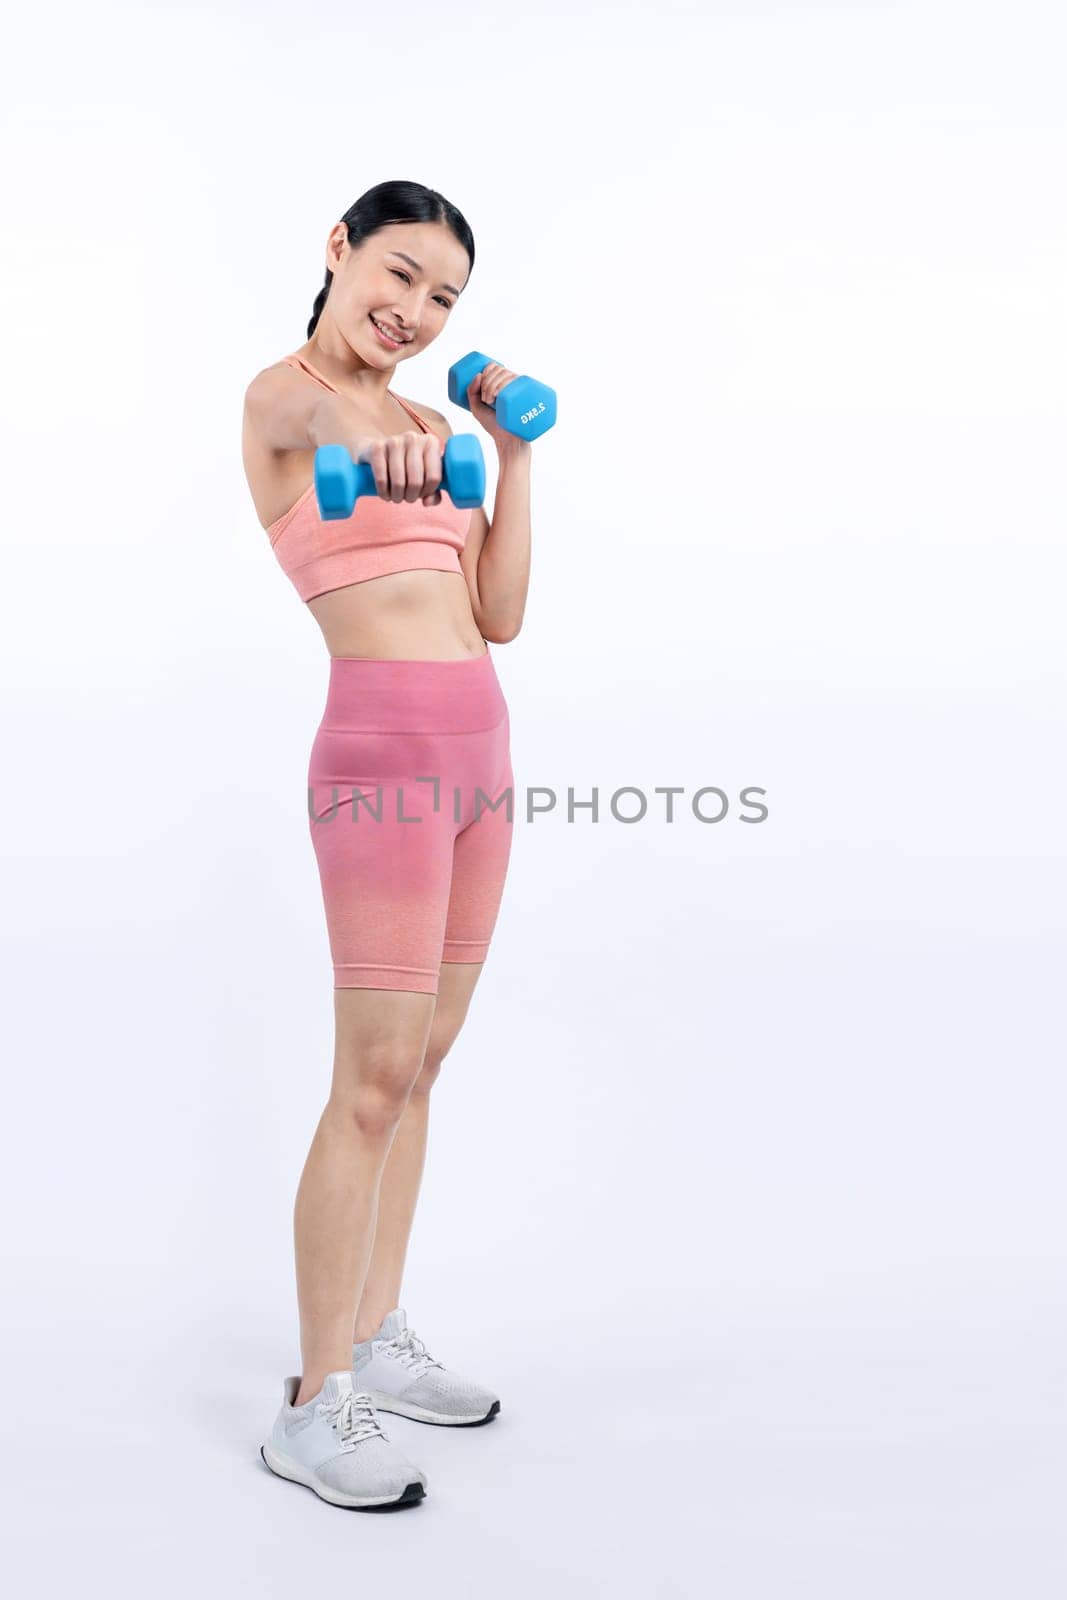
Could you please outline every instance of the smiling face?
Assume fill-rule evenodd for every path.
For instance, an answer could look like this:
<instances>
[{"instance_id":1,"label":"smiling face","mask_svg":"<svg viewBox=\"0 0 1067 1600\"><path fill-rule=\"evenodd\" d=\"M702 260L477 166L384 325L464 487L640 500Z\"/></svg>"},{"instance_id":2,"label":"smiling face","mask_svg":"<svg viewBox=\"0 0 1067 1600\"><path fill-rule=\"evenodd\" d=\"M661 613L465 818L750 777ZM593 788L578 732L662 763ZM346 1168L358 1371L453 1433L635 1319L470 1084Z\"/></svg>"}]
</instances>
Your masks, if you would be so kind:
<instances>
[{"instance_id":1,"label":"smiling face","mask_svg":"<svg viewBox=\"0 0 1067 1600\"><path fill-rule=\"evenodd\" d=\"M446 225L435 223L397 223L383 227L353 249L348 243L346 226L339 222L328 237L327 264L334 275L324 309L350 347L367 365L387 369L425 348L442 330L469 274L470 262L466 251Z\"/></svg>"}]
</instances>

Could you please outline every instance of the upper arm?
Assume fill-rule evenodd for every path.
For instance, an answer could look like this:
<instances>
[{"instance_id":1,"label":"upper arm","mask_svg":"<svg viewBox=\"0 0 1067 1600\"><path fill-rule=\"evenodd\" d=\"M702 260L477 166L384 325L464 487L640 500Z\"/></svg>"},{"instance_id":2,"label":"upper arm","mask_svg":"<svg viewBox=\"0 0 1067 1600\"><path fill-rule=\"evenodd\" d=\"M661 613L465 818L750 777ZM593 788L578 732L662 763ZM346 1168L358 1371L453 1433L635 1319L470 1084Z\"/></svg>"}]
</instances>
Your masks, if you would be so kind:
<instances>
[{"instance_id":1,"label":"upper arm","mask_svg":"<svg viewBox=\"0 0 1067 1600\"><path fill-rule=\"evenodd\" d=\"M259 371L246 390L244 398L246 418L254 425L258 439L267 448L280 451L305 449L310 445L310 423L327 392L305 375L281 362Z\"/></svg>"},{"instance_id":2,"label":"upper arm","mask_svg":"<svg viewBox=\"0 0 1067 1600\"><path fill-rule=\"evenodd\" d=\"M479 556L490 528L490 523L483 507L472 508L471 518L464 546L459 556L460 564L469 589L475 619L481 631L480 604L477 581L477 568ZM452 429L447 419L439 412L428 406L420 407L436 430L446 438L452 437Z\"/></svg>"},{"instance_id":3,"label":"upper arm","mask_svg":"<svg viewBox=\"0 0 1067 1600\"><path fill-rule=\"evenodd\" d=\"M459 555L460 564L468 585L476 618L479 614L480 604L477 583L477 569L479 556L490 528L490 524L483 507L473 508L464 547Z\"/></svg>"}]
</instances>

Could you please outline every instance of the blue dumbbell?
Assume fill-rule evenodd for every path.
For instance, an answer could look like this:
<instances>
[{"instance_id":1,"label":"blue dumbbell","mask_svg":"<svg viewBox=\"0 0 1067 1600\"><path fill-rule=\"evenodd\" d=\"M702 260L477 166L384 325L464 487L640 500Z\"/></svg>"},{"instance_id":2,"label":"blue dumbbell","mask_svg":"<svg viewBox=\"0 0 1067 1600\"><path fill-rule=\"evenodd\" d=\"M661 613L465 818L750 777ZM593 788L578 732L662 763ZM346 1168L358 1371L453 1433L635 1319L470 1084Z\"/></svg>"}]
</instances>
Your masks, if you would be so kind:
<instances>
[{"instance_id":1,"label":"blue dumbbell","mask_svg":"<svg viewBox=\"0 0 1067 1600\"><path fill-rule=\"evenodd\" d=\"M553 389L536 379L523 375L510 380L497 395L495 405L497 420L504 429L516 436L528 440L536 439L555 424L557 416L557 396ZM448 374L448 395L451 402L469 410L467 390L475 376L495 359L476 351L470 353L452 366Z\"/></svg>"},{"instance_id":2,"label":"blue dumbbell","mask_svg":"<svg viewBox=\"0 0 1067 1600\"><path fill-rule=\"evenodd\" d=\"M378 494L373 469L369 462L355 462L349 450L341 444L327 444L317 447L314 462L314 480L320 516L323 520L336 520L351 517L356 500L361 496ZM473 433L448 437L443 454L441 488L459 509L473 508L483 504L485 492L485 466L480 442Z\"/></svg>"}]
</instances>

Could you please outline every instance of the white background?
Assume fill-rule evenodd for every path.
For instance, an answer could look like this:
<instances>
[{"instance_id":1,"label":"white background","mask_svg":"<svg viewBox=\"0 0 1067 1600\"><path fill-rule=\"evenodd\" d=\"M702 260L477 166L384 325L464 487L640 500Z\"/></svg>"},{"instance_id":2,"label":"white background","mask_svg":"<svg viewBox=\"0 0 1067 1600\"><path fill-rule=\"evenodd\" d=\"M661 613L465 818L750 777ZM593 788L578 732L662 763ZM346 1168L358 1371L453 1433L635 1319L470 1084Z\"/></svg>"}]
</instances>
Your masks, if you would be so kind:
<instances>
[{"instance_id":1,"label":"white background","mask_svg":"<svg viewBox=\"0 0 1067 1600\"><path fill-rule=\"evenodd\" d=\"M259 5L184 3L31 8L3 66L5 857L5 1506L16 1524L6 1559L18 1595L316 1595L849 1597L1060 1596L1064 1580L1064 967L1064 25L1050 4L823 4ZM556 789L557 813L519 826L494 943L465 1029L434 1092L429 1154L402 1301L433 1351L503 1395L494 1425L464 1432L388 1421L431 1482L426 1502L400 1517L347 1516L268 1474L257 1453L298 1356L291 1246L292 1197L329 1081L333 981L305 806L306 759L325 697L326 649L257 524L240 463L241 399L253 373L303 342L332 223L372 183L404 176L440 189L471 221L478 260L445 336L400 375L399 392L444 409L447 366L474 347L559 389L559 424L533 450L533 578L521 636L492 652L510 710L516 786ZM724 822L665 821L656 785L722 786L734 804ZM643 822L614 821L607 800L623 784L650 796ZM567 790L601 793L600 822L565 820ZM740 822L739 793L766 789L767 822Z\"/></svg>"}]
</instances>

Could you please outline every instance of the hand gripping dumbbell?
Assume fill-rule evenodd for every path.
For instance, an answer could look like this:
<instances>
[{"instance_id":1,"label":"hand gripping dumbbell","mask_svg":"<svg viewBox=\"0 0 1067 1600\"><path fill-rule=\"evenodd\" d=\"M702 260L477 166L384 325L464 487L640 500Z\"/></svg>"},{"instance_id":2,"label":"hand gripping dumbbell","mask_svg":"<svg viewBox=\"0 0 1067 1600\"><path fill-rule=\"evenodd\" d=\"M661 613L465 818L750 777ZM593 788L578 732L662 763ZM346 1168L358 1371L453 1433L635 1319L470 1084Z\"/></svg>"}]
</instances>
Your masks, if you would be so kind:
<instances>
[{"instance_id":1,"label":"hand gripping dumbbell","mask_svg":"<svg viewBox=\"0 0 1067 1600\"><path fill-rule=\"evenodd\" d=\"M555 424L557 415L557 396L553 389L536 379L523 375L510 380L496 396L495 409L497 420L506 431L525 440L536 439ZM450 401L469 410L467 391L472 379L494 360L475 350L453 365L448 372L448 393Z\"/></svg>"},{"instance_id":2,"label":"hand gripping dumbbell","mask_svg":"<svg viewBox=\"0 0 1067 1600\"><path fill-rule=\"evenodd\" d=\"M361 496L378 494L373 469L369 462L355 462L349 450L342 444L325 444L317 448L314 460L314 480L320 516L323 520L336 520L351 517L356 500ZM459 510L482 505L485 494L485 466L480 442L474 434L461 434L448 437L443 451L441 489Z\"/></svg>"}]
</instances>

